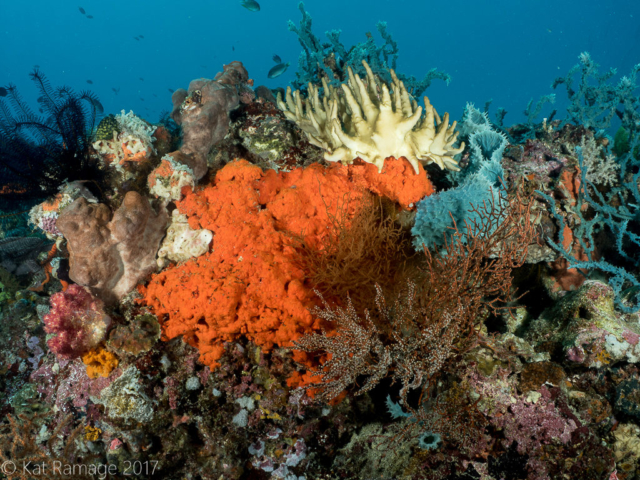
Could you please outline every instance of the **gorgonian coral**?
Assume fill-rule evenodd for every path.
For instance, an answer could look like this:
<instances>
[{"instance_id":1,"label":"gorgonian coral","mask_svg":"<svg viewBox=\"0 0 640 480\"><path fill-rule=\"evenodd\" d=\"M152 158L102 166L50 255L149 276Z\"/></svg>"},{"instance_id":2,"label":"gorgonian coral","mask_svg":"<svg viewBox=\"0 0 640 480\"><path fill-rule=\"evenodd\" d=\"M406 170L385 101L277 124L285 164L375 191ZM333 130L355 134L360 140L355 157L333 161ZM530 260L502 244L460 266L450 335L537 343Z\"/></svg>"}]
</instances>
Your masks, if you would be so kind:
<instances>
[{"instance_id":1,"label":"gorgonian coral","mask_svg":"<svg viewBox=\"0 0 640 480\"><path fill-rule=\"evenodd\" d=\"M408 92L403 84L391 69L392 84L388 85L376 78L367 63L362 61L368 77L364 81L349 68L348 82L341 85L342 92L330 85L323 79L323 100L319 96L320 87L309 83L308 87L309 95L304 104L300 92L287 89L285 101L279 94L277 104L288 119L296 123L306 134L310 143L326 150L324 158L329 161L351 164L356 157L373 164L381 171L387 157L392 156L396 158L405 157L418 174L419 162L436 164L442 169L459 170L453 156L463 151L464 142L457 149L453 146L457 139L456 122L448 126L449 116L447 112L441 119L427 97L424 97L426 115L422 116L422 109Z\"/></svg>"},{"instance_id":2,"label":"gorgonian coral","mask_svg":"<svg viewBox=\"0 0 640 480\"><path fill-rule=\"evenodd\" d=\"M351 218L362 205L363 189L366 185L376 189L391 185L413 187L414 201L433 191L425 173L415 176L406 161L395 160L390 162L400 168L389 170L412 181L367 182L365 171L337 165L327 168L316 164L284 173L265 171L245 161L233 162L219 171L213 184L194 192L188 192L183 200L177 202L178 209L188 217L191 228L198 229L205 228L214 233L212 251L155 275L146 287L141 287L145 302L161 320L165 339L183 335L186 341L200 350L202 362L214 368L224 351L223 343L243 336L267 350L275 345L286 346L302 334L314 330L318 323L307 310L316 302L315 293L305 286L305 273L294 260L295 250L289 245L291 234L302 235L309 244L320 247L326 239L331 221L342 210ZM410 183L419 178L423 179L421 185ZM371 164L364 169L376 169Z\"/></svg>"}]
</instances>

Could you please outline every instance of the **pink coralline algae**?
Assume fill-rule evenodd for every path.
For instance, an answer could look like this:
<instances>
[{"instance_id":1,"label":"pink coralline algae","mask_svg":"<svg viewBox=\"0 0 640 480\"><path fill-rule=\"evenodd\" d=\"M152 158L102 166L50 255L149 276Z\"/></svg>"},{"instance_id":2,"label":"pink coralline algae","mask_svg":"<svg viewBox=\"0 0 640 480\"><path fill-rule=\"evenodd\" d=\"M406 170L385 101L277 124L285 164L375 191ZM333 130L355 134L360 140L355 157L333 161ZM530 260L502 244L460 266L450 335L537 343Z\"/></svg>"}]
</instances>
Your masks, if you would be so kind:
<instances>
[{"instance_id":1,"label":"pink coralline algae","mask_svg":"<svg viewBox=\"0 0 640 480\"><path fill-rule=\"evenodd\" d=\"M516 442L519 454L527 454L538 449L544 444L559 442L566 445L571 439L571 433L579 427L574 420L563 416L554 403L547 388L543 386L540 390L541 396L535 401L521 398L509 407L511 415L504 415L493 419L493 423L497 426L503 428L507 442Z\"/></svg>"},{"instance_id":2,"label":"pink coralline algae","mask_svg":"<svg viewBox=\"0 0 640 480\"><path fill-rule=\"evenodd\" d=\"M79 357L88 351L96 347L104 340L111 322L110 317L105 313L103 303L94 297L85 289L79 285L73 284L64 292L57 293L51 297L50 304L51 308L49 313L43 317L46 333L56 335L46 342L53 353L59 358L72 359Z\"/></svg>"},{"instance_id":3,"label":"pink coralline algae","mask_svg":"<svg viewBox=\"0 0 640 480\"><path fill-rule=\"evenodd\" d=\"M86 366L79 360L74 361L60 360L56 372L51 363L45 363L32 373L30 380L37 385L37 390L43 401L54 405L59 412L68 413L72 407L83 408L87 407L90 397L99 396L100 392L122 374L121 368L114 370L109 377L100 377L96 379L89 378L86 372Z\"/></svg>"}]
</instances>

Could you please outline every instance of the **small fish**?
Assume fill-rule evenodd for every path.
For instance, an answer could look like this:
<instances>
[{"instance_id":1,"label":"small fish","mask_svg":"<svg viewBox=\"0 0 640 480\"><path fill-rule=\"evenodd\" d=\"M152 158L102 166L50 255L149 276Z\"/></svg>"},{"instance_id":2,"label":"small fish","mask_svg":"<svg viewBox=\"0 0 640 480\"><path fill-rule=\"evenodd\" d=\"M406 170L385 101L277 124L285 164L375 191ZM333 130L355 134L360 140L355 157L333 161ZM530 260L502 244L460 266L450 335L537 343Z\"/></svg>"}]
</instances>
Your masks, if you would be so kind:
<instances>
[{"instance_id":1,"label":"small fish","mask_svg":"<svg viewBox=\"0 0 640 480\"><path fill-rule=\"evenodd\" d=\"M153 93L152 95L157 98L157 94Z\"/></svg>"},{"instance_id":2,"label":"small fish","mask_svg":"<svg viewBox=\"0 0 640 480\"><path fill-rule=\"evenodd\" d=\"M78 7L81 14L85 15L86 14L85 10L81 7Z\"/></svg>"},{"instance_id":3,"label":"small fish","mask_svg":"<svg viewBox=\"0 0 640 480\"><path fill-rule=\"evenodd\" d=\"M86 80L86 83L91 84L93 84L93 81L91 80Z\"/></svg>"},{"instance_id":4,"label":"small fish","mask_svg":"<svg viewBox=\"0 0 640 480\"><path fill-rule=\"evenodd\" d=\"M232 51L235 51L235 47L233 45L232 47Z\"/></svg>"},{"instance_id":5,"label":"small fish","mask_svg":"<svg viewBox=\"0 0 640 480\"><path fill-rule=\"evenodd\" d=\"M118 92L119 94L120 88L118 88L112 87L112 90L117 96Z\"/></svg>"},{"instance_id":6,"label":"small fish","mask_svg":"<svg viewBox=\"0 0 640 480\"><path fill-rule=\"evenodd\" d=\"M242 6L250 11L255 12L260 11L260 5L254 0L242 0L241 3Z\"/></svg>"},{"instance_id":7,"label":"small fish","mask_svg":"<svg viewBox=\"0 0 640 480\"><path fill-rule=\"evenodd\" d=\"M92 19L95 18L91 15L86 15L86 18L88 19Z\"/></svg>"},{"instance_id":8,"label":"small fish","mask_svg":"<svg viewBox=\"0 0 640 480\"><path fill-rule=\"evenodd\" d=\"M133 38L138 41L140 41L140 38L139 38L135 36Z\"/></svg>"},{"instance_id":9,"label":"small fish","mask_svg":"<svg viewBox=\"0 0 640 480\"><path fill-rule=\"evenodd\" d=\"M144 98L140 97L141 102L142 101L145 101Z\"/></svg>"},{"instance_id":10,"label":"small fish","mask_svg":"<svg viewBox=\"0 0 640 480\"><path fill-rule=\"evenodd\" d=\"M268 78L272 79L277 77L283 74L287 69L290 65L290 63L280 63L269 70L268 74Z\"/></svg>"},{"instance_id":11,"label":"small fish","mask_svg":"<svg viewBox=\"0 0 640 480\"><path fill-rule=\"evenodd\" d=\"M174 90L170 88L168 88L168 90L172 95L174 92Z\"/></svg>"},{"instance_id":12,"label":"small fish","mask_svg":"<svg viewBox=\"0 0 640 480\"><path fill-rule=\"evenodd\" d=\"M96 111L100 114L104 113L104 109L102 104L98 100L93 98L89 98L89 101L93 104L96 109Z\"/></svg>"},{"instance_id":13,"label":"small fish","mask_svg":"<svg viewBox=\"0 0 640 480\"><path fill-rule=\"evenodd\" d=\"M2 87L0 87L0 97L4 97L7 96L8 92L8 90L6 88Z\"/></svg>"},{"instance_id":14,"label":"small fish","mask_svg":"<svg viewBox=\"0 0 640 480\"><path fill-rule=\"evenodd\" d=\"M144 36L143 35L139 35L140 40L141 39L144 39Z\"/></svg>"},{"instance_id":15,"label":"small fish","mask_svg":"<svg viewBox=\"0 0 640 480\"><path fill-rule=\"evenodd\" d=\"M274 55L273 57L273 61L278 64L281 64L282 62L281 58L277 55Z\"/></svg>"},{"instance_id":16,"label":"small fish","mask_svg":"<svg viewBox=\"0 0 640 480\"><path fill-rule=\"evenodd\" d=\"M139 76L139 80L144 81L144 78L140 77Z\"/></svg>"}]
</instances>

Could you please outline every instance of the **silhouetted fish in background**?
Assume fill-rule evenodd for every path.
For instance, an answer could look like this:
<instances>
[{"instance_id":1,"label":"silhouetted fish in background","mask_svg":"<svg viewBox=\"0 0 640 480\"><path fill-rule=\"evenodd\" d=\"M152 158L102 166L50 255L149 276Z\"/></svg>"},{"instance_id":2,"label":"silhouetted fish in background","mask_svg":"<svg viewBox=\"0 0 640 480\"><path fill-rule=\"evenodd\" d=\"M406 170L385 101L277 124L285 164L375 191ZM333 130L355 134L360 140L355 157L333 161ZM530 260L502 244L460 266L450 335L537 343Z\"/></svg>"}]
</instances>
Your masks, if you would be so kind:
<instances>
[{"instance_id":1,"label":"silhouetted fish in background","mask_svg":"<svg viewBox=\"0 0 640 480\"><path fill-rule=\"evenodd\" d=\"M144 39L144 36L143 35L139 35L140 40L141 39Z\"/></svg>"},{"instance_id":2,"label":"silhouetted fish in background","mask_svg":"<svg viewBox=\"0 0 640 480\"><path fill-rule=\"evenodd\" d=\"M103 106L100 101L95 98L89 97L89 100L93 105L96 109L97 113L101 114L104 113L104 109Z\"/></svg>"},{"instance_id":3,"label":"silhouetted fish in background","mask_svg":"<svg viewBox=\"0 0 640 480\"><path fill-rule=\"evenodd\" d=\"M271 79L275 78L283 74L287 69L290 65L290 63L280 63L269 70L267 77Z\"/></svg>"},{"instance_id":4,"label":"silhouetted fish in background","mask_svg":"<svg viewBox=\"0 0 640 480\"><path fill-rule=\"evenodd\" d=\"M86 80L86 83L91 84L93 84L93 81L91 80Z\"/></svg>"},{"instance_id":5,"label":"silhouetted fish in background","mask_svg":"<svg viewBox=\"0 0 640 480\"><path fill-rule=\"evenodd\" d=\"M170 88L168 88L168 90L172 95L174 92L174 90Z\"/></svg>"},{"instance_id":6,"label":"silhouetted fish in background","mask_svg":"<svg viewBox=\"0 0 640 480\"><path fill-rule=\"evenodd\" d=\"M0 97L4 97L8 94L8 90L6 88L2 87L0 87Z\"/></svg>"},{"instance_id":7,"label":"silhouetted fish in background","mask_svg":"<svg viewBox=\"0 0 640 480\"><path fill-rule=\"evenodd\" d=\"M85 10L81 7L78 7L81 14L85 15L86 14Z\"/></svg>"},{"instance_id":8,"label":"silhouetted fish in background","mask_svg":"<svg viewBox=\"0 0 640 480\"><path fill-rule=\"evenodd\" d=\"M232 47L232 51L235 51L235 47L233 45Z\"/></svg>"},{"instance_id":9,"label":"silhouetted fish in background","mask_svg":"<svg viewBox=\"0 0 640 480\"><path fill-rule=\"evenodd\" d=\"M242 0L241 3L242 6L250 11L255 12L260 11L260 5L254 0Z\"/></svg>"},{"instance_id":10,"label":"silhouetted fish in background","mask_svg":"<svg viewBox=\"0 0 640 480\"><path fill-rule=\"evenodd\" d=\"M144 78L140 77L139 76L139 80L144 81Z\"/></svg>"},{"instance_id":11,"label":"silhouetted fish in background","mask_svg":"<svg viewBox=\"0 0 640 480\"><path fill-rule=\"evenodd\" d=\"M277 55L274 55L273 57L273 61L278 64L281 64L282 62L281 58Z\"/></svg>"},{"instance_id":12,"label":"silhouetted fish in background","mask_svg":"<svg viewBox=\"0 0 640 480\"><path fill-rule=\"evenodd\" d=\"M152 95L157 98L157 94L153 93Z\"/></svg>"},{"instance_id":13,"label":"silhouetted fish in background","mask_svg":"<svg viewBox=\"0 0 640 480\"><path fill-rule=\"evenodd\" d=\"M118 88L112 87L112 90L117 96L118 92L119 94L120 88Z\"/></svg>"},{"instance_id":14,"label":"silhouetted fish in background","mask_svg":"<svg viewBox=\"0 0 640 480\"><path fill-rule=\"evenodd\" d=\"M88 19L92 19L95 18L91 15L86 15L86 18Z\"/></svg>"},{"instance_id":15,"label":"silhouetted fish in background","mask_svg":"<svg viewBox=\"0 0 640 480\"><path fill-rule=\"evenodd\" d=\"M133 37L133 38L138 41L141 41L139 40L141 39L136 36Z\"/></svg>"}]
</instances>

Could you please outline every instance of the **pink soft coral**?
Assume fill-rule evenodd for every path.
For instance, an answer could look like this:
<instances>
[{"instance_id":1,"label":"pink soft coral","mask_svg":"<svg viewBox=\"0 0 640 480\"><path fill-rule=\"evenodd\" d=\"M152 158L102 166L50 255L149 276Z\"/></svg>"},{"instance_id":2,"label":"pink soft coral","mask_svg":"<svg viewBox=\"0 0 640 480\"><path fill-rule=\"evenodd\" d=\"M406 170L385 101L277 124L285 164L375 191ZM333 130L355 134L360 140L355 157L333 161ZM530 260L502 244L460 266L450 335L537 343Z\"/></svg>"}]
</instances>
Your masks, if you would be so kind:
<instances>
[{"instance_id":1,"label":"pink soft coral","mask_svg":"<svg viewBox=\"0 0 640 480\"><path fill-rule=\"evenodd\" d=\"M48 346L59 358L70 359L79 357L88 351L98 346L104 339L111 322L110 317L105 313L103 303L94 297L80 285L73 284L64 292L54 294L50 300L51 310L43 319L46 333L56 335L48 341Z\"/></svg>"}]
</instances>

